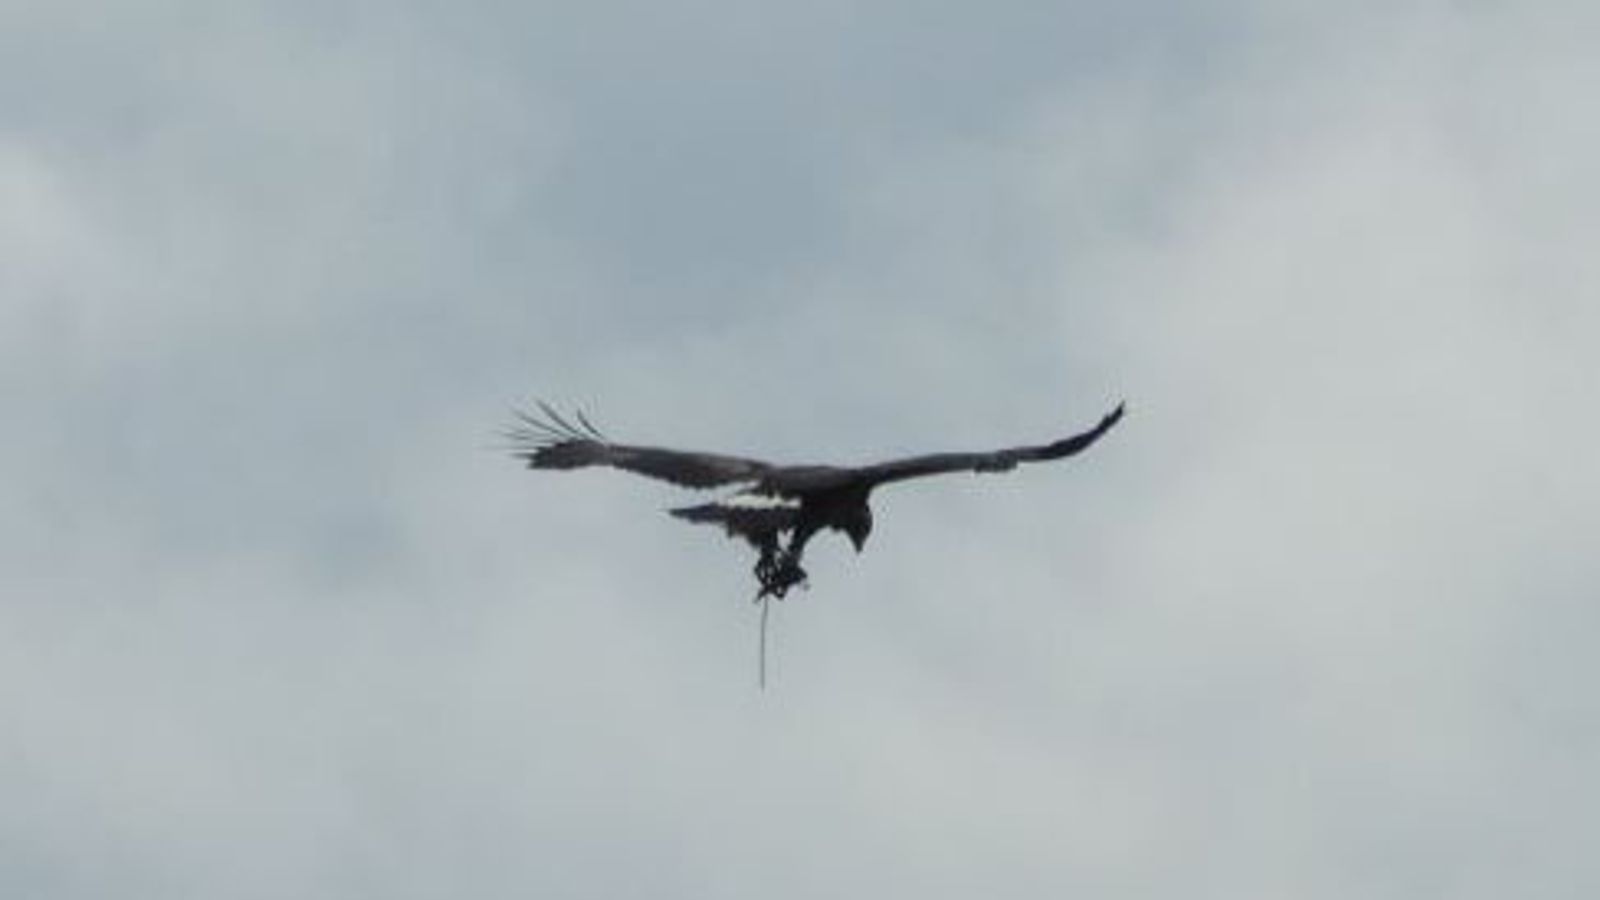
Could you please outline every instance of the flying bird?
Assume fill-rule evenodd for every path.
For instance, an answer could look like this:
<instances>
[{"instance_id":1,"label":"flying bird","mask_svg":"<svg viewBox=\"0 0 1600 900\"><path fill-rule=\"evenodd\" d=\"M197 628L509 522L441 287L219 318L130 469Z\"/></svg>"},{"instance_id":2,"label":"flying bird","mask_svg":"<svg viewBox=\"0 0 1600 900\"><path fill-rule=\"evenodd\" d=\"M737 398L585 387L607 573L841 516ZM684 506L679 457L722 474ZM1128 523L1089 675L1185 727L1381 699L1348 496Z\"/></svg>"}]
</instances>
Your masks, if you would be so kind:
<instances>
[{"instance_id":1,"label":"flying bird","mask_svg":"<svg viewBox=\"0 0 1600 900\"><path fill-rule=\"evenodd\" d=\"M1121 403L1089 430L1051 442L984 452L950 452L914 456L863 466L783 465L737 456L615 443L578 411L569 420L544 401L536 402L542 416L516 409L517 422L504 434L513 444L513 453L533 469L567 470L604 465L694 489L735 488L733 492L710 502L670 509L670 514L693 523L721 525L729 536L746 539L760 555L753 571L761 585L755 599L783 598L790 589L808 581L800 560L810 539L825 528L845 533L858 553L863 550L874 523L868 497L878 487L918 477L965 471L977 473L1007 471L1024 462L1038 462L1068 458L1092 445L1121 419L1125 408Z\"/></svg>"}]
</instances>

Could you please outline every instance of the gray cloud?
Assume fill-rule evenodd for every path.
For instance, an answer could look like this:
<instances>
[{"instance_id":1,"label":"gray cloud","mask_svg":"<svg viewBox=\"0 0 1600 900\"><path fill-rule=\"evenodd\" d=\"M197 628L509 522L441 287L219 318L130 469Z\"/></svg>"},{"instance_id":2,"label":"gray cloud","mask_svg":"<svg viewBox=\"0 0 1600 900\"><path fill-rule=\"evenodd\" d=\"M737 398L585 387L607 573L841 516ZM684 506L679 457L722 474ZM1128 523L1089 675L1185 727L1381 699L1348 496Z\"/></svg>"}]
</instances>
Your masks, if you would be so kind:
<instances>
[{"instance_id":1,"label":"gray cloud","mask_svg":"<svg viewBox=\"0 0 1600 900\"><path fill-rule=\"evenodd\" d=\"M17 896L817 895L1590 896L1600 879L1586 849L1600 787L1589 766L1600 730L1590 654L1600 473L1582 451L1593 438L1595 132L1584 88L1595 76L1582 8L1418 4L1325 15L1245 4L1041 12L902 4L761 11L721 4L436 12L360 4L204 12L184 4L106 4L97 18L19 6L0 16L0 377L9 413L0 522L0 887ZM1131 416L1101 447L1068 465L886 493L868 554L819 543L812 591L776 608L774 690L753 690L755 621L742 549L658 515L675 492L606 472L534 478L493 451L493 428L526 391L590 405L617 435L798 459L976 446L1075 428L1127 395Z\"/></svg>"}]
</instances>

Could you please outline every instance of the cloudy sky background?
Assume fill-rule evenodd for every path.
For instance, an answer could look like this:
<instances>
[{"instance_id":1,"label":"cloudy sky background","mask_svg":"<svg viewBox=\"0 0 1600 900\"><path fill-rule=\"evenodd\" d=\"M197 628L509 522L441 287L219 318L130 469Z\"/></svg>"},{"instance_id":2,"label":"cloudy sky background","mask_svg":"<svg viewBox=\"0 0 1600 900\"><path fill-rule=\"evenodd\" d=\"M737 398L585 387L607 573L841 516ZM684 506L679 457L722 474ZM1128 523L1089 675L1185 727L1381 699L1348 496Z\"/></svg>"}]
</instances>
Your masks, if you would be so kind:
<instances>
[{"instance_id":1,"label":"cloudy sky background","mask_svg":"<svg viewBox=\"0 0 1600 900\"><path fill-rule=\"evenodd\" d=\"M1597 553L1600 228L1600 11L1575 2L1252 3L655 3L541 4L10 2L0 7L0 398L0 894L18 897L1019 897L1580 898L1600 893ZM1126 397L1130 416L1092 454L1001 478L955 477L884 492L867 554L823 537L809 554L814 587L774 610L772 687L757 693L748 551L659 514L679 493L617 473L526 475L492 447L509 406L536 395L586 407L614 436L807 461L986 446L1076 431Z\"/></svg>"}]
</instances>

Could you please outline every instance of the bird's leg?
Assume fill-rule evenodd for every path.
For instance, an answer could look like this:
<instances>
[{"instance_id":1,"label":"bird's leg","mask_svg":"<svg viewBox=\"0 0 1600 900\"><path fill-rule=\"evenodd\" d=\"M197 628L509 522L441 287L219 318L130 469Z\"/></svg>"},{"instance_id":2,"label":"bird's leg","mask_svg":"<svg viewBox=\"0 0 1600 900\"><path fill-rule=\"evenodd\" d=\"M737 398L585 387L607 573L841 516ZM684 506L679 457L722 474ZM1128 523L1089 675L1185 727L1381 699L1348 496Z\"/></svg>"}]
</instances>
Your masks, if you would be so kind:
<instances>
[{"instance_id":1,"label":"bird's leg","mask_svg":"<svg viewBox=\"0 0 1600 900\"><path fill-rule=\"evenodd\" d=\"M760 588L755 598L755 602L760 602L771 595L781 599L787 587L781 580L782 564L779 560L781 556L777 534L765 535L758 545L760 555L753 570L760 584Z\"/></svg>"},{"instance_id":2,"label":"bird's leg","mask_svg":"<svg viewBox=\"0 0 1600 900\"><path fill-rule=\"evenodd\" d=\"M805 545L814 530L802 527L796 529L791 537L788 545L778 557L776 567L772 574L772 582L777 590L777 595L781 598L788 589L797 585L804 586L808 577L800 563Z\"/></svg>"},{"instance_id":3,"label":"bird's leg","mask_svg":"<svg viewBox=\"0 0 1600 900\"><path fill-rule=\"evenodd\" d=\"M783 599L789 589L797 585L803 586L807 577L805 571L791 559L786 557L763 578L761 591L757 599L768 595Z\"/></svg>"},{"instance_id":4,"label":"bird's leg","mask_svg":"<svg viewBox=\"0 0 1600 900\"><path fill-rule=\"evenodd\" d=\"M757 602L769 596L783 599L790 588L799 585L803 585L807 577L805 571L791 559L784 557L780 560L774 561L769 565L757 564L757 576L761 586L755 598Z\"/></svg>"},{"instance_id":5,"label":"bird's leg","mask_svg":"<svg viewBox=\"0 0 1600 900\"><path fill-rule=\"evenodd\" d=\"M753 570L761 586L755 598L757 603L771 596L782 600L790 588L806 583L807 575L799 564L799 551L805 539L796 538L791 540L787 549L781 546L778 533L763 537L757 544L760 554Z\"/></svg>"},{"instance_id":6,"label":"bird's leg","mask_svg":"<svg viewBox=\"0 0 1600 900\"><path fill-rule=\"evenodd\" d=\"M770 582L777 569L777 563L775 557L775 549L768 547L763 547L761 554L754 567L753 571L759 581L764 585Z\"/></svg>"}]
</instances>

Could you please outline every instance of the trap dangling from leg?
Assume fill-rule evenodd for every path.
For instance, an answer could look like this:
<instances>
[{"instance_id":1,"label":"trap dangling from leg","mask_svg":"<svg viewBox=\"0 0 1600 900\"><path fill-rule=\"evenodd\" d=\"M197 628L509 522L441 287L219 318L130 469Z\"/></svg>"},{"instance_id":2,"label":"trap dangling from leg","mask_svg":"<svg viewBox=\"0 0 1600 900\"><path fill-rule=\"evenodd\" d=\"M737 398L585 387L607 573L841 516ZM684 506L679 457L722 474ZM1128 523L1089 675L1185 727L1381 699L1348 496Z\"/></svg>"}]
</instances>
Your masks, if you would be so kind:
<instances>
[{"instance_id":1,"label":"trap dangling from leg","mask_svg":"<svg viewBox=\"0 0 1600 900\"><path fill-rule=\"evenodd\" d=\"M763 691L766 685L767 627L771 598L783 599L789 589L797 585L806 586L807 574L799 564L798 554L792 551L785 552L780 550L776 533L765 536L757 545L760 551L760 556L753 570L759 582L759 587L754 599L761 607L758 650L758 686Z\"/></svg>"},{"instance_id":2,"label":"trap dangling from leg","mask_svg":"<svg viewBox=\"0 0 1600 900\"><path fill-rule=\"evenodd\" d=\"M805 585L808 575L800 565L798 555L791 550L786 552L779 549L777 540L774 536L758 544L760 556L753 570L761 586L754 600L759 602L768 597L775 597L781 600L792 587Z\"/></svg>"}]
</instances>

